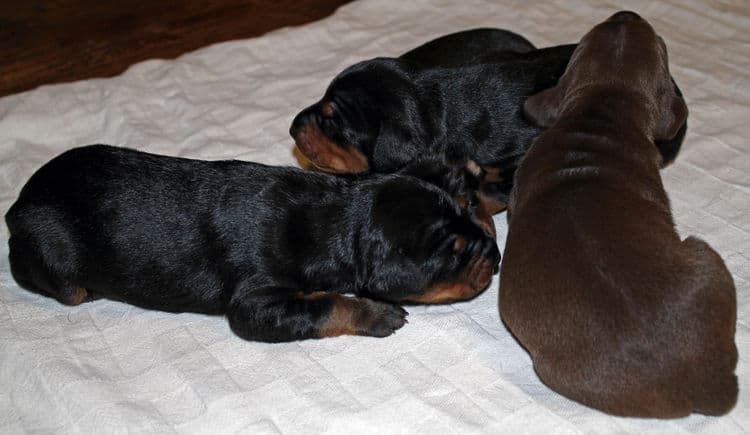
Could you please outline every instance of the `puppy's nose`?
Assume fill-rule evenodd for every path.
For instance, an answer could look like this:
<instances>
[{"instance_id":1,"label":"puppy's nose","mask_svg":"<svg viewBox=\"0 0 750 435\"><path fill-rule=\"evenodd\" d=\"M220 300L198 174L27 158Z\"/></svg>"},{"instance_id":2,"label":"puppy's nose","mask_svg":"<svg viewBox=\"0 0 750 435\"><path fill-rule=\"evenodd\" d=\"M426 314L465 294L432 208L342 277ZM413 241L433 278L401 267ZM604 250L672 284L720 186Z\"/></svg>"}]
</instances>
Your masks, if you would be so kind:
<instances>
[{"instance_id":1,"label":"puppy's nose","mask_svg":"<svg viewBox=\"0 0 750 435\"><path fill-rule=\"evenodd\" d=\"M472 217L472 222L480 228L485 236L494 240L496 236L495 231L494 223L491 219L491 217L488 219L484 217Z\"/></svg>"},{"instance_id":2,"label":"puppy's nose","mask_svg":"<svg viewBox=\"0 0 750 435\"><path fill-rule=\"evenodd\" d=\"M311 106L301 112L296 116L292 122L289 132L292 137L296 138L299 133L311 120L313 112L313 107Z\"/></svg>"},{"instance_id":3,"label":"puppy's nose","mask_svg":"<svg viewBox=\"0 0 750 435\"><path fill-rule=\"evenodd\" d=\"M297 135L303 126L304 124L301 119L300 120L302 114L298 114L294 119L291 125L289 130L289 134L295 139Z\"/></svg>"},{"instance_id":4,"label":"puppy's nose","mask_svg":"<svg viewBox=\"0 0 750 435\"><path fill-rule=\"evenodd\" d=\"M501 260L501 255L499 249L497 245L493 239L493 243L491 245L491 249L489 254L488 257L491 258L493 263L495 267L494 266L495 271L498 267Z\"/></svg>"},{"instance_id":5,"label":"puppy's nose","mask_svg":"<svg viewBox=\"0 0 750 435\"><path fill-rule=\"evenodd\" d=\"M480 248L481 250L479 252L480 256L489 261L496 267L499 263L501 259L501 255L498 247L496 242L494 238L487 237L479 243Z\"/></svg>"},{"instance_id":6,"label":"puppy's nose","mask_svg":"<svg viewBox=\"0 0 750 435\"><path fill-rule=\"evenodd\" d=\"M643 19L637 14L631 11L620 11L611 16L607 21L634 21Z\"/></svg>"},{"instance_id":7,"label":"puppy's nose","mask_svg":"<svg viewBox=\"0 0 750 435\"><path fill-rule=\"evenodd\" d=\"M499 272L499 267L501 256L499 249L496 243L493 239L487 252L484 253L483 257L491 262L492 266L492 274L495 274Z\"/></svg>"}]
</instances>

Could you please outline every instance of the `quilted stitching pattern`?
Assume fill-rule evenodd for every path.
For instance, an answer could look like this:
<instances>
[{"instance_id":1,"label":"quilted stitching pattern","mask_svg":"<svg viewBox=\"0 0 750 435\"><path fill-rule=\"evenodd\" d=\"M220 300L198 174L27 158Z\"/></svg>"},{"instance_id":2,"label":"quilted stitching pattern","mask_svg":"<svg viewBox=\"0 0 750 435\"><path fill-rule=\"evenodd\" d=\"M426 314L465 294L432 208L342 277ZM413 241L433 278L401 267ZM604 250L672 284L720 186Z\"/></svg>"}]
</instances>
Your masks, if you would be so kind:
<instances>
[{"instance_id":1,"label":"quilted stitching pattern","mask_svg":"<svg viewBox=\"0 0 750 435\"><path fill-rule=\"evenodd\" d=\"M740 398L736 409L724 418L689 417L671 422L613 418L564 399L539 384L528 357L500 323L496 309L497 277L490 290L472 302L438 307L411 307L409 324L388 339L350 337L276 345L244 342L231 334L224 318L153 312L103 300L70 308L20 290L10 277L7 260L7 228L0 224L0 387L0 433L41 432L244 433L527 433L611 433L616 432L737 433L750 431L750 385L747 352L750 348L750 155L748 112L750 105L750 3L740 0L702 2L698 0L618 1L363 0L345 6L329 19L299 28L279 30L260 38L216 44L172 61L153 60L138 64L119 77L51 86L0 99L0 210L4 214L31 173L49 158L73 146L97 142L118 144L153 152L209 159L239 158L274 164L294 164L287 129L296 111L318 98L333 75L353 62L380 55L396 55L438 35L470 27L495 26L519 31L539 46L577 41L591 26L625 6L649 19L668 44L672 71L686 95L691 112L689 132L681 155L663 174L680 234L702 236L723 255L737 283ZM504 214L496 218L501 245L507 231Z\"/></svg>"}]
</instances>

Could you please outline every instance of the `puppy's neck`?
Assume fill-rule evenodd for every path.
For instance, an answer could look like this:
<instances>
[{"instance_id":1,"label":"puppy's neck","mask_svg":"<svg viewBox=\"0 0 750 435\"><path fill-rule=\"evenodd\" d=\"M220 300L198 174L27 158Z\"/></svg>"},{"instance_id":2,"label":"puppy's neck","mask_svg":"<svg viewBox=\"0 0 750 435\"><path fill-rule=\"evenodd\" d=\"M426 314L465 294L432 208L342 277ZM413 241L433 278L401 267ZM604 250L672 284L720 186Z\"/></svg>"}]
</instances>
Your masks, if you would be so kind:
<instances>
[{"instance_id":1,"label":"puppy's neck","mask_svg":"<svg viewBox=\"0 0 750 435\"><path fill-rule=\"evenodd\" d=\"M535 154L541 153L548 156L545 160L546 164L557 165L560 153L577 152L593 153L604 158L596 158L596 165L609 167L629 171L637 167L644 169L651 173L657 173L661 162L661 156L652 138L653 122L651 112L651 101L646 95L631 91L624 87L600 86L588 86L576 89L566 95L555 123L537 138L532 147Z\"/></svg>"},{"instance_id":2,"label":"puppy's neck","mask_svg":"<svg viewBox=\"0 0 750 435\"><path fill-rule=\"evenodd\" d=\"M652 99L642 93L622 86L602 85L593 85L573 90L566 98L561 108L561 112L553 128L559 130L585 132L592 135L603 136L619 140L631 147L633 152L644 153L658 159L658 150L655 145L653 135L655 122L653 118L654 106Z\"/></svg>"}]
</instances>

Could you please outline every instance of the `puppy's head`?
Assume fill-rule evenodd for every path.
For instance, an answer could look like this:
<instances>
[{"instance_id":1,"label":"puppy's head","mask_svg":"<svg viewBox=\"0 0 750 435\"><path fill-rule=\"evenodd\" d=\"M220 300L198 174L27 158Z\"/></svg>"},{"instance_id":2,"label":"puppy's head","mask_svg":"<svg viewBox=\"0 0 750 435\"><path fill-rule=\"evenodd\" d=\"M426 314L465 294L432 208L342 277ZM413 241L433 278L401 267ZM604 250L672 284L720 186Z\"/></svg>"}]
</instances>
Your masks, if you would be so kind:
<instances>
[{"instance_id":1,"label":"puppy's head","mask_svg":"<svg viewBox=\"0 0 750 435\"><path fill-rule=\"evenodd\" d=\"M397 59L377 58L354 65L345 70L334 79L321 100L299 113L293 121L290 132L300 153L315 168L326 172L347 173L361 173L370 169L381 172L393 172L411 160L423 147L423 113L417 93L405 63Z\"/></svg>"},{"instance_id":2,"label":"puppy's head","mask_svg":"<svg viewBox=\"0 0 750 435\"><path fill-rule=\"evenodd\" d=\"M367 253L369 273L368 289L374 295L384 295L404 302L441 303L473 298L488 286L500 260L500 254L493 234L483 227L469 207L463 207L450 193L438 186L445 178L441 176L433 179L437 184L419 179L413 176L396 175L388 177L378 185L371 202L372 227L367 230Z\"/></svg>"},{"instance_id":3,"label":"puppy's head","mask_svg":"<svg viewBox=\"0 0 750 435\"><path fill-rule=\"evenodd\" d=\"M687 109L683 99L677 94L669 72L666 46L648 22L633 12L621 11L596 26L582 38L557 86L543 91L527 99L524 104L524 114L539 126L547 127L553 124L562 113L571 109L580 95L588 90L604 87L642 96L649 101L650 113L646 128L655 141L674 139L686 121Z\"/></svg>"}]
</instances>

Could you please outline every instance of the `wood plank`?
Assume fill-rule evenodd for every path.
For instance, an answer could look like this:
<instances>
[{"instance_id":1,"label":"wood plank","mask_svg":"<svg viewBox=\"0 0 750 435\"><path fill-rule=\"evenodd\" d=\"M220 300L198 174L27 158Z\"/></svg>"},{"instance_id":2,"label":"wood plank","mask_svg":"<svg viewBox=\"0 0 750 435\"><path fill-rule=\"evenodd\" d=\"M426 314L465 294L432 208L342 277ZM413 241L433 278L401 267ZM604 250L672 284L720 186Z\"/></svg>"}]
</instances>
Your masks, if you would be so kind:
<instances>
[{"instance_id":1,"label":"wood plank","mask_svg":"<svg viewBox=\"0 0 750 435\"><path fill-rule=\"evenodd\" d=\"M42 84L118 75L133 63L152 58L174 58L184 53L216 42L257 36L280 27L298 25L317 20L329 15L341 5L352 0L60 0L1 0L0 5L0 96L31 89Z\"/></svg>"}]
</instances>

